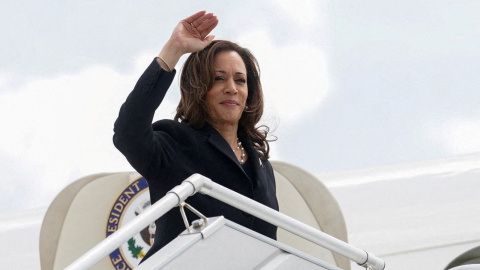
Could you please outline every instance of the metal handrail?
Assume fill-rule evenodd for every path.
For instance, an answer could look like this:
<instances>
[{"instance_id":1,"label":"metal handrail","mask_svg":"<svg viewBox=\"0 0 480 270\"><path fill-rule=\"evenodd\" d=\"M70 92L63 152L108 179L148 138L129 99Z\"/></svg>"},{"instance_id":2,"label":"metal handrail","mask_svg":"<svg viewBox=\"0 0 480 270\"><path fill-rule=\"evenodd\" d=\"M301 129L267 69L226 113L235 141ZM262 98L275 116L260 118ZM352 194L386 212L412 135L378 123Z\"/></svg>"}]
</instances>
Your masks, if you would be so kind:
<instances>
[{"instance_id":1,"label":"metal handrail","mask_svg":"<svg viewBox=\"0 0 480 270\"><path fill-rule=\"evenodd\" d=\"M372 254L351 245L266 206L226 188L199 174L194 174L170 191L165 196L143 212L133 220L120 228L114 233L102 241L67 267L68 270L81 269L85 269L90 268L137 233L173 208L182 203L189 197L199 192L219 200L263 220L312 242L350 259L360 265L373 270L382 270L386 267L384 261Z\"/></svg>"}]
</instances>

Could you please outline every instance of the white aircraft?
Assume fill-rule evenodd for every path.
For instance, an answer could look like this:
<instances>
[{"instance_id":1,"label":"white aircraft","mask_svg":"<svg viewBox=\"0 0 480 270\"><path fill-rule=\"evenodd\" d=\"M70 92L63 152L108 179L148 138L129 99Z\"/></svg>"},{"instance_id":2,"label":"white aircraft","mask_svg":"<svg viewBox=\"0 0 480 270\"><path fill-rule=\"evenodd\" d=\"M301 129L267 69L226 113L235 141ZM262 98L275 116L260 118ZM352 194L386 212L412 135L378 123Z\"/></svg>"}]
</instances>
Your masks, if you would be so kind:
<instances>
[{"instance_id":1,"label":"white aircraft","mask_svg":"<svg viewBox=\"0 0 480 270\"><path fill-rule=\"evenodd\" d=\"M276 174L280 211L311 226L334 236L385 261L386 269L480 269L480 227L478 189L480 185L480 154L452 158L351 171L325 173L314 176L294 166L280 162L272 162ZM84 177L63 190L52 203L48 211L37 211L6 216L2 220L1 230L3 266L7 269L63 269L103 239L149 208L148 189L136 173L110 173ZM341 269L360 269L364 268L328 250L292 235L283 230L279 230L279 241L287 245L286 249L301 259L313 262L321 261ZM146 226L141 231L95 265L93 269L118 269L124 265L133 268L148 249L154 228Z\"/></svg>"}]
</instances>

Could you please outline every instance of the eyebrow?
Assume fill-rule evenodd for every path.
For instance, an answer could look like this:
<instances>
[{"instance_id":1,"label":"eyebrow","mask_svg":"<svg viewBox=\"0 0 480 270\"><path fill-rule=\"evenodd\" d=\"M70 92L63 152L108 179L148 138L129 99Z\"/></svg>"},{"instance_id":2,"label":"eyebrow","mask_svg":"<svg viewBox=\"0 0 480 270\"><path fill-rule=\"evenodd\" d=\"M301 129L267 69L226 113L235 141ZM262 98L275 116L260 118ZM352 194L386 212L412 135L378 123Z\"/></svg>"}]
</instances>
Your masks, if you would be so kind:
<instances>
[{"instance_id":1,"label":"eyebrow","mask_svg":"<svg viewBox=\"0 0 480 270\"><path fill-rule=\"evenodd\" d=\"M215 72L226 74L226 71L222 70L216 70ZM234 74L247 75L245 73L241 72L237 72Z\"/></svg>"}]
</instances>

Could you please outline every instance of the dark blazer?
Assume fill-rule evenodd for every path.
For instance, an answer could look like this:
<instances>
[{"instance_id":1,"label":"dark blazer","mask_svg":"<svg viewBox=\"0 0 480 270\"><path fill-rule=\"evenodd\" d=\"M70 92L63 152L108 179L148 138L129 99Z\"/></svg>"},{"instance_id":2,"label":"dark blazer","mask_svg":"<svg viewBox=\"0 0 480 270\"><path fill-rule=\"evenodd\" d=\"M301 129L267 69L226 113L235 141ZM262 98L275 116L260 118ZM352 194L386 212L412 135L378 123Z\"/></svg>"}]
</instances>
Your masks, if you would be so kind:
<instances>
[{"instance_id":1,"label":"dark blazer","mask_svg":"<svg viewBox=\"0 0 480 270\"><path fill-rule=\"evenodd\" d=\"M218 132L211 126L207 124L198 131L184 124L171 120L161 120L152 124L154 113L164 97L175 75L175 71L171 72L164 71L154 59L140 78L120 110L118 118L115 123L113 140L115 145L126 157L129 162L141 175L145 177L149 185L152 204L159 200L171 189L194 173L199 173L224 186L274 209L278 210L273 170L268 160L261 160L260 155L254 148L250 140L246 137L239 138L248 154L248 161L254 169L254 177L250 178L244 171L235 156L230 146ZM276 240L276 227L260 220L250 215L205 195L196 194L185 201L208 217L223 215L228 219ZM156 221L156 231L154 244L144 259L145 259L179 235L185 228L179 211L176 207ZM189 222L198 218L186 210Z\"/></svg>"}]
</instances>

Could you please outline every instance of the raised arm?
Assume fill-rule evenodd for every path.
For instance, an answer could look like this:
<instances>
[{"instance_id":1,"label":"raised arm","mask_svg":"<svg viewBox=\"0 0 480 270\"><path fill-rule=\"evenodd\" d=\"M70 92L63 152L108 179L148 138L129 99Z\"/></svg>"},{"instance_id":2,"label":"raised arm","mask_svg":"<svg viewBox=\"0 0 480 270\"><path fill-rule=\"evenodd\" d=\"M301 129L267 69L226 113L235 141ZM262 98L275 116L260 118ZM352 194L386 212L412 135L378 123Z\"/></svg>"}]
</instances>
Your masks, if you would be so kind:
<instances>
[{"instance_id":1,"label":"raised arm","mask_svg":"<svg viewBox=\"0 0 480 270\"><path fill-rule=\"evenodd\" d=\"M209 35L212 30L218 25L218 18L211 13L206 13L205 11L201 11L193 15L180 21L175 28L171 36L159 54L157 60L161 67L165 70L172 71L183 54L199 51L209 45L214 40L214 35Z\"/></svg>"},{"instance_id":2,"label":"raised arm","mask_svg":"<svg viewBox=\"0 0 480 270\"><path fill-rule=\"evenodd\" d=\"M115 145L126 157L132 166L143 176L147 176L153 156L161 157L162 165L168 164L170 157L174 155L175 149L175 134L165 131L154 135L152 124L154 113L162 101L175 76L175 72L167 72L173 70L179 59L183 54L197 51L202 49L212 42L214 36L208 35L216 26L219 20L212 14L207 14L203 10L179 22L168 41L164 46L159 55L150 65L138 80L133 90L129 95L120 110L119 115L115 123L113 141Z\"/></svg>"}]
</instances>

